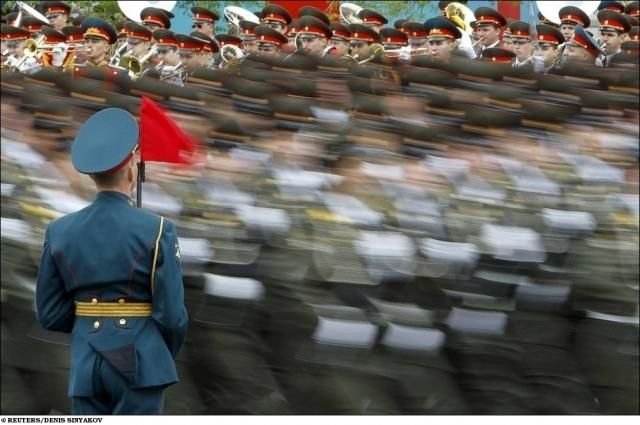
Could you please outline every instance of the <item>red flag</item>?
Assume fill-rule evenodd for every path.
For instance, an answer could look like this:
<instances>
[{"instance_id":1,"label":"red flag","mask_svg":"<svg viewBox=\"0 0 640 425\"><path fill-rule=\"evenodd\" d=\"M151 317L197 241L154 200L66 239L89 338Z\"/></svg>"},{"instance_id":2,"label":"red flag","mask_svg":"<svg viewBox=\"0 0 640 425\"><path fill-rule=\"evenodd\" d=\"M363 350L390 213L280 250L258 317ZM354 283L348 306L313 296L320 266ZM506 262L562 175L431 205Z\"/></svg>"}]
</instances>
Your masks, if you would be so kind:
<instances>
[{"instance_id":1,"label":"red flag","mask_svg":"<svg viewBox=\"0 0 640 425\"><path fill-rule=\"evenodd\" d=\"M141 134L140 143L141 160L144 161L169 163L188 164L192 162L192 155L196 148L196 143L185 133L176 124L159 105L147 97L143 97L142 100L140 114L140 130Z\"/></svg>"}]
</instances>

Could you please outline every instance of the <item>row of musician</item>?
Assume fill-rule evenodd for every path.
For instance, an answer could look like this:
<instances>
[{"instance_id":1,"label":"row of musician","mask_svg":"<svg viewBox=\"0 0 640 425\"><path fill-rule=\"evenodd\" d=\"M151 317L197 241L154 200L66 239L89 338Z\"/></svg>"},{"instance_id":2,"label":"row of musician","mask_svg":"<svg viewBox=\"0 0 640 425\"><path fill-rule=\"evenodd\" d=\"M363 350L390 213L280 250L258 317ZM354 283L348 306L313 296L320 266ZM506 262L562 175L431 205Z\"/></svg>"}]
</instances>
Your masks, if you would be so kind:
<instances>
[{"instance_id":1,"label":"row of musician","mask_svg":"<svg viewBox=\"0 0 640 425\"><path fill-rule=\"evenodd\" d=\"M376 58L389 62L409 62L413 57L427 55L435 61L448 62L455 54L474 59L508 61L517 67L531 67L533 71L544 72L559 67L566 58L603 65L620 51L624 40L638 43L638 31L629 18L618 11L602 10L598 13L601 38L595 41L584 29L590 25L588 14L578 8L569 5L559 9L560 27L547 20L534 28L528 23L517 21L509 23L496 9L481 7L472 12L462 4L447 2L441 16L427 20L424 24L403 20L396 21L393 28L382 28L388 21L383 15L368 9L361 9L350 22L332 23L324 12L309 6L299 9L300 18L294 21L286 10L276 4L269 4L260 12L261 18L238 7L224 15L229 24L229 34L214 34L215 23L219 18L215 12L201 7L192 7L194 32L188 35L170 32L172 13L155 7L145 7L140 13L140 23L125 20L113 26L98 18L86 18L75 26L64 26L58 30L53 26L29 24L27 29L15 20L2 25L2 69L33 73L45 66L58 67L72 71L80 66L109 67L126 71L133 80L152 71L168 83L183 85L188 75L200 67L224 68L241 61L250 54L269 55L286 55L298 52L318 56L338 56L357 63L364 63ZM579 35L574 37L575 28L579 26Z\"/></svg>"}]
</instances>

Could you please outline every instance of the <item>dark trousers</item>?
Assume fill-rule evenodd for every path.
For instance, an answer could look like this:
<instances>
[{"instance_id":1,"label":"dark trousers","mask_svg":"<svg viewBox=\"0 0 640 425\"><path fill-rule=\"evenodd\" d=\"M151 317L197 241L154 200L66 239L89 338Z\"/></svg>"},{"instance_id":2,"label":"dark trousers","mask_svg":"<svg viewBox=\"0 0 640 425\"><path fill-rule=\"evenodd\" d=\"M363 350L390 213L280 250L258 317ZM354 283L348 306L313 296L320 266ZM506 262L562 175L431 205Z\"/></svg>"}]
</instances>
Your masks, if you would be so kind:
<instances>
[{"instance_id":1,"label":"dark trousers","mask_svg":"<svg viewBox=\"0 0 640 425\"><path fill-rule=\"evenodd\" d=\"M130 388L127 382L121 375L99 356L94 367L94 397L72 397L72 415L155 415L162 414L164 403L164 387Z\"/></svg>"}]
</instances>

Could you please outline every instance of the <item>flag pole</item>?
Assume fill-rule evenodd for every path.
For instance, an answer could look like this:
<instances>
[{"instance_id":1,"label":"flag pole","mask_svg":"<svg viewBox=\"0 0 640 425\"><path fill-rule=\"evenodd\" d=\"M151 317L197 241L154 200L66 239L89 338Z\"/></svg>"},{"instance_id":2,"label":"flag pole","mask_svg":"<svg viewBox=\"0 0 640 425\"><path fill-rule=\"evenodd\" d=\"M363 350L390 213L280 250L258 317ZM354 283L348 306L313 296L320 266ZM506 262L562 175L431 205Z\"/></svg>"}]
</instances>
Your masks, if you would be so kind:
<instances>
[{"instance_id":1,"label":"flag pole","mask_svg":"<svg viewBox=\"0 0 640 425\"><path fill-rule=\"evenodd\" d=\"M141 160L137 163L138 169L138 173L136 187L136 197L137 207L141 209L142 197L142 184L145 180L145 162Z\"/></svg>"}]
</instances>

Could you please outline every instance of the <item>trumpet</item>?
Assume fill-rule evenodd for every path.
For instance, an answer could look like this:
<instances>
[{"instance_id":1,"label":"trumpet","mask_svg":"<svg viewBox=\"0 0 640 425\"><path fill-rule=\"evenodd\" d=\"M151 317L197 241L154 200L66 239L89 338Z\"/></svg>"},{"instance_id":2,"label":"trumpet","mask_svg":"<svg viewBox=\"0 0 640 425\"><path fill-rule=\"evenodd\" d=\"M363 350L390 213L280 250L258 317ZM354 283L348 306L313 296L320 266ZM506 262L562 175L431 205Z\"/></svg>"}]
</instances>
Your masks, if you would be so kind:
<instances>
[{"instance_id":1,"label":"trumpet","mask_svg":"<svg viewBox=\"0 0 640 425\"><path fill-rule=\"evenodd\" d=\"M45 44L44 41L44 35L40 35L37 39L26 39L24 46L24 57L35 57L42 53L42 49Z\"/></svg>"},{"instance_id":2,"label":"trumpet","mask_svg":"<svg viewBox=\"0 0 640 425\"><path fill-rule=\"evenodd\" d=\"M120 66L123 66L129 69L129 75L132 79L136 79L140 77L143 73L143 68L147 61L157 54L157 45L154 45L148 52L139 59L135 57L131 56L127 56L122 59L126 61L123 65L121 62Z\"/></svg>"}]
</instances>

